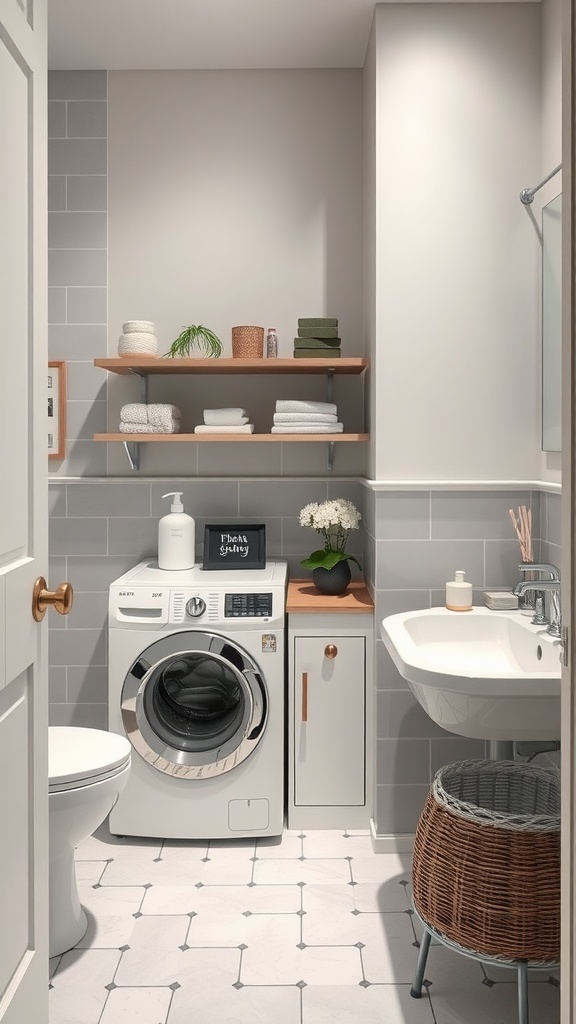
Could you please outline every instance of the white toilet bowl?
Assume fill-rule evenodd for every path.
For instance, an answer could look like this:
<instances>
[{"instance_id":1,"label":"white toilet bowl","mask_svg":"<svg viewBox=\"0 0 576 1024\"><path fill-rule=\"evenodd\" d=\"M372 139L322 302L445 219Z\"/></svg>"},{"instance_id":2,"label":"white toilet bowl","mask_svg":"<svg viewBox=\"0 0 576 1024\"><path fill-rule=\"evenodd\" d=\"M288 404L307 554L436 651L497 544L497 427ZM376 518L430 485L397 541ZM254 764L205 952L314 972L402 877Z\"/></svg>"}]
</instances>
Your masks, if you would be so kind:
<instances>
[{"instance_id":1,"label":"white toilet bowl","mask_svg":"<svg viewBox=\"0 0 576 1024\"><path fill-rule=\"evenodd\" d=\"M127 781L130 768L131 745L125 737L101 730L72 727L49 727L49 947L51 957L70 949L80 941L87 928L87 917L79 902L74 863L74 851L77 845L94 832L112 809Z\"/></svg>"}]
</instances>

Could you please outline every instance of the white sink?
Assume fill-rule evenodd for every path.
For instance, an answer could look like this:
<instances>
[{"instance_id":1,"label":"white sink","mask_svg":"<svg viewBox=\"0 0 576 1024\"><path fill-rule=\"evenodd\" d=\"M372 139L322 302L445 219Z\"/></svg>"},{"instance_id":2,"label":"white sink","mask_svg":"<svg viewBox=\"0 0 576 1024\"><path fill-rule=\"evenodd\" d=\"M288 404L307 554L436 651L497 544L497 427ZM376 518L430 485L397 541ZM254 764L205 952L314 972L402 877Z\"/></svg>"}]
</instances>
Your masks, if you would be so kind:
<instances>
[{"instance_id":1,"label":"white sink","mask_svg":"<svg viewBox=\"0 0 576 1024\"><path fill-rule=\"evenodd\" d=\"M381 636L397 668L428 715L445 730L465 736L489 740L558 740L560 736L560 645L541 627L532 625L529 618L516 611L507 612L476 608L469 612L451 612L442 607L388 616L381 622Z\"/></svg>"}]
</instances>

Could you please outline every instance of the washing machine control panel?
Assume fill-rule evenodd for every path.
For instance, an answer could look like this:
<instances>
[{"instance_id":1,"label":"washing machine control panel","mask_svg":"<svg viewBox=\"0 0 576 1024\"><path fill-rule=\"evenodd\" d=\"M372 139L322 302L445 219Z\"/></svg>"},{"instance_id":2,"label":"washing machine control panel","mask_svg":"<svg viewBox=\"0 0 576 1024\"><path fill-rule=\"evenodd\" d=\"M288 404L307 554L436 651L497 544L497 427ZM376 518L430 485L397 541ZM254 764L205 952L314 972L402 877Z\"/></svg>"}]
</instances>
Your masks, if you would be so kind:
<instances>
[{"instance_id":1,"label":"washing machine control panel","mask_svg":"<svg viewBox=\"0 0 576 1024\"><path fill-rule=\"evenodd\" d=\"M225 618L268 617L272 617L272 593L225 593Z\"/></svg>"}]
</instances>

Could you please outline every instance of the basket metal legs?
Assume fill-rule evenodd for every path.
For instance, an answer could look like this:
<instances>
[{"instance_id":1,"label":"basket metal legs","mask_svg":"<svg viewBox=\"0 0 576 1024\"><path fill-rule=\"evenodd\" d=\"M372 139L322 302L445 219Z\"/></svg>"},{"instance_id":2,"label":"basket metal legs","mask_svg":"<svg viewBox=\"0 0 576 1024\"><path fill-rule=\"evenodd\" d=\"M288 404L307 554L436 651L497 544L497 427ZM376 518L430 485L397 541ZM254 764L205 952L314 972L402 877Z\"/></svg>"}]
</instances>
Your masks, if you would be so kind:
<instances>
[{"instance_id":1,"label":"basket metal legs","mask_svg":"<svg viewBox=\"0 0 576 1024\"><path fill-rule=\"evenodd\" d=\"M418 960L413 984L410 990L410 995L414 998L421 998L425 972L432 936L431 932L424 926L422 939L420 945ZM518 1024L529 1024L528 991L528 969L527 962L517 962L518 1010Z\"/></svg>"},{"instance_id":2,"label":"basket metal legs","mask_svg":"<svg viewBox=\"0 0 576 1024\"><path fill-rule=\"evenodd\" d=\"M431 933L425 928L420 946L418 961L413 985L410 991L411 996L415 998L421 998L422 992L422 988L431 939Z\"/></svg>"},{"instance_id":3,"label":"basket metal legs","mask_svg":"<svg viewBox=\"0 0 576 1024\"><path fill-rule=\"evenodd\" d=\"M517 970L518 998L518 1014L519 1024L529 1024L528 995L528 970L526 962L519 962Z\"/></svg>"}]
</instances>

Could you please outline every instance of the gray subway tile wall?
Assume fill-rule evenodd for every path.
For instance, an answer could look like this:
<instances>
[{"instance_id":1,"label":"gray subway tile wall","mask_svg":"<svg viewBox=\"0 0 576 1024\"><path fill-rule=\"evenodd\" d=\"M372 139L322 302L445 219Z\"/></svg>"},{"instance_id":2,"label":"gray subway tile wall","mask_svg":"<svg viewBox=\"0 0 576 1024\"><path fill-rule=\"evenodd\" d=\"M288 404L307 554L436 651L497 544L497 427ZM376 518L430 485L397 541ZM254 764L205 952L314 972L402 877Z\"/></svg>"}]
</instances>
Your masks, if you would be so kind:
<instances>
[{"instance_id":1,"label":"gray subway tile wall","mask_svg":"<svg viewBox=\"0 0 576 1024\"><path fill-rule=\"evenodd\" d=\"M48 254L49 276L49 358L67 361L67 445L66 458L50 467L54 474L63 476L104 475L107 469L106 446L92 440L93 433L106 431L106 376L93 368L93 357L107 353L107 75L105 71L75 72L53 72L49 73L49 138L48 149L49 197Z\"/></svg>"}]
</instances>

